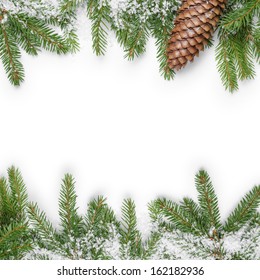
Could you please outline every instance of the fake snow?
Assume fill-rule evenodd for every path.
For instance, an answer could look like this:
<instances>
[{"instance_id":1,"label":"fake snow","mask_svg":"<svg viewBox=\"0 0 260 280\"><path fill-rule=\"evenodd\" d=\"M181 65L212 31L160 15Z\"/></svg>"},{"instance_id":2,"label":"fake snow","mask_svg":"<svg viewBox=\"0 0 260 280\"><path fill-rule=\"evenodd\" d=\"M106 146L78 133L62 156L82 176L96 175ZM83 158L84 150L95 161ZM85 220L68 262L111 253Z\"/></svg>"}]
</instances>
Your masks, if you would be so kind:
<instances>
[{"instance_id":1,"label":"fake snow","mask_svg":"<svg viewBox=\"0 0 260 280\"><path fill-rule=\"evenodd\" d=\"M189 260L196 259L207 260L211 260L215 259L214 251L221 252L221 259L232 259L236 255L243 259L260 259L260 227L251 227L248 223L235 233L224 233L219 243L207 236L195 236L189 233L184 233L178 230L170 232L159 229L161 235L159 240L156 245L155 249L150 255L149 259L154 260L168 259ZM44 257L53 260L78 259L91 259L90 249L103 250L103 254L107 258L116 260L132 258L129 251L129 244L121 246L120 241L120 236L115 226L111 224L109 232L109 237L106 239L98 238L97 240L91 232L84 238L75 239L72 237L68 239L69 241L60 248L53 251L43 248L37 247L26 255L23 259L39 259ZM151 225L147 225L147 228L151 228L155 231L158 230L158 225L154 223Z\"/></svg>"},{"instance_id":2,"label":"fake snow","mask_svg":"<svg viewBox=\"0 0 260 280\"><path fill-rule=\"evenodd\" d=\"M27 14L33 17L38 17L36 18L43 19L50 18L57 15L58 11L58 3L57 1L45 0L4 0L6 1L1 1L0 6L0 10L5 10L12 14L23 13Z\"/></svg>"},{"instance_id":3,"label":"fake snow","mask_svg":"<svg viewBox=\"0 0 260 280\"><path fill-rule=\"evenodd\" d=\"M147 0L140 1L136 0L107 0L107 4L111 11L111 15L113 19L115 26L119 28L124 28L124 21L123 19L125 15L133 16L134 15L137 20L141 23L145 22L152 16L157 16L163 18L177 10L182 1L178 0L176 1L164 0L153 0L155 1Z\"/></svg>"},{"instance_id":4,"label":"fake snow","mask_svg":"<svg viewBox=\"0 0 260 280\"><path fill-rule=\"evenodd\" d=\"M109 8L111 17L115 26L118 28L123 28L124 22L123 18L127 16L133 16L140 22L144 22L148 20L152 16L157 16L163 18L177 10L180 4L181 4L181 0L171 1L173 0L144 0L140 1L136 0L99 0L99 8L105 6ZM0 9L5 10L12 14L20 13L24 13L37 18L42 19L50 18L59 16L59 4L62 2L59 0L6 0L0 2ZM81 5L86 11L86 3L88 2L83 0Z\"/></svg>"}]
</instances>

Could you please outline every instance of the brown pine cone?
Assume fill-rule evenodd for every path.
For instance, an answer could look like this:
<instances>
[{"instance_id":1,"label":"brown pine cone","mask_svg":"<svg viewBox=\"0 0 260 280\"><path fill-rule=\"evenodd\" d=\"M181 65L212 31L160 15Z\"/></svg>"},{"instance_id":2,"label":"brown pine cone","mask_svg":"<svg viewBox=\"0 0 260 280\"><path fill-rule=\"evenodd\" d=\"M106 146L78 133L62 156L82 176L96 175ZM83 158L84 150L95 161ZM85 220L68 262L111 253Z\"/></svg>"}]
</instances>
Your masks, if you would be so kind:
<instances>
[{"instance_id":1,"label":"brown pine cone","mask_svg":"<svg viewBox=\"0 0 260 280\"><path fill-rule=\"evenodd\" d=\"M171 69L178 71L186 65L188 61L193 61L195 57L199 55L199 52L204 50L204 48L208 43L213 34L225 6L227 0L183 0L181 7L179 9L178 14L175 20L175 25L172 31L168 44L167 50L168 64Z\"/></svg>"}]
</instances>

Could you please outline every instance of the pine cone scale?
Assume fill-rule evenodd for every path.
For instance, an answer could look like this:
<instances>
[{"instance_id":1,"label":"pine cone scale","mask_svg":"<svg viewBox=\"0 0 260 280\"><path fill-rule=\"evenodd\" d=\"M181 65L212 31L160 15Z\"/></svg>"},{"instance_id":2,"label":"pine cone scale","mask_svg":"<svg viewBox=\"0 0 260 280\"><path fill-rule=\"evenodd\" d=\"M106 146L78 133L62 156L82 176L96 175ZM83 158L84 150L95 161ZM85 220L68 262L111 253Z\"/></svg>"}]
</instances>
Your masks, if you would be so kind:
<instances>
[{"instance_id":1,"label":"pine cone scale","mask_svg":"<svg viewBox=\"0 0 260 280\"><path fill-rule=\"evenodd\" d=\"M168 60L168 64L171 69L179 70L185 66L188 62L193 61L196 56L199 56L199 52L203 51L209 40L212 36L226 3L226 0L183 0L182 4L179 10L175 21L175 25L172 31L171 37L169 40L167 50Z\"/></svg>"}]
</instances>

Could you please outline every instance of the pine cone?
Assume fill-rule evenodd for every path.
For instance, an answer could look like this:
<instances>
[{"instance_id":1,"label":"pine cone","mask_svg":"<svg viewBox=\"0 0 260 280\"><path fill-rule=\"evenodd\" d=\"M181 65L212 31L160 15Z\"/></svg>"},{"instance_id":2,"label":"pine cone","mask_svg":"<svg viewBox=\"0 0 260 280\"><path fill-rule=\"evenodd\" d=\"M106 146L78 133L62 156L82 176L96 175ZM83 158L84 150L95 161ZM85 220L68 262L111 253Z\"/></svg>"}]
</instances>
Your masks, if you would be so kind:
<instances>
[{"instance_id":1,"label":"pine cone","mask_svg":"<svg viewBox=\"0 0 260 280\"><path fill-rule=\"evenodd\" d=\"M226 0L183 0L181 7L179 9L178 14L175 20L175 25L172 31L170 40L169 40L167 49L168 63L170 68L177 71L184 67L188 61L194 61L195 56L199 56L199 52L204 50L205 44L206 46L211 38L226 4Z\"/></svg>"}]
</instances>

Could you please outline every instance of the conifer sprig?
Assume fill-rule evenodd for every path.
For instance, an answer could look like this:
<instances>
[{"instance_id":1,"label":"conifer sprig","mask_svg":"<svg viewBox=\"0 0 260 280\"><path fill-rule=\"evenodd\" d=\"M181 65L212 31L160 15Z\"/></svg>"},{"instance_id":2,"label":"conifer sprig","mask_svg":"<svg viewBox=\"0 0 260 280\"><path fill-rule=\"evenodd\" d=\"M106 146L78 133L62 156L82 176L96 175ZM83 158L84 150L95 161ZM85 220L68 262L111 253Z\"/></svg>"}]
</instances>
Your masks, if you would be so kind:
<instances>
[{"instance_id":1,"label":"conifer sprig","mask_svg":"<svg viewBox=\"0 0 260 280\"><path fill-rule=\"evenodd\" d=\"M108 26L107 26L110 19L109 15L110 11L108 6L100 4L99 1L94 1L94 0L88 2L88 14L90 19L92 23L91 30L92 28L92 34L93 42L92 46L94 51L96 55L103 55L105 54L108 42L107 39L108 30Z\"/></svg>"},{"instance_id":2,"label":"conifer sprig","mask_svg":"<svg viewBox=\"0 0 260 280\"><path fill-rule=\"evenodd\" d=\"M234 210L230 215L227 220L224 226L224 230L228 232L237 231L249 221L253 215L255 215L260 203L260 186L255 186L251 191L247 193Z\"/></svg>"},{"instance_id":3,"label":"conifer sprig","mask_svg":"<svg viewBox=\"0 0 260 280\"><path fill-rule=\"evenodd\" d=\"M53 12L56 8L49 3L44 4L41 0L28 2L23 0L10 0L5 3L0 3L0 56L8 78L13 85L18 86L24 81L24 69L21 60L21 53L20 49L23 49L27 54L35 56L43 49L59 54L63 54L77 50L79 46L77 40L76 34L71 30L69 31L67 27L72 19L73 13L68 15L66 11L63 15L57 10L55 15ZM52 25L55 25L63 30L63 34L59 35Z\"/></svg>"},{"instance_id":4,"label":"conifer sprig","mask_svg":"<svg viewBox=\"0 0 260 280\"><path fill-rule=\"evenodd\" d=\"M168 80L173 78L174 72L168 67L167 62L166 49L170 31L172 29L173 19L176 14L176 11L181 1L161 0L155 2L151 0L134 1L130 0L123 3L113 3L109 0L99 1L101 0L91 0L89 1L83 0L77 5L77 1L67 0L63 0L64 4L67 2L69 12L73 8L75 13L78 5L86 4L87 13L92 23L92 44L94 52L98 55L104 55L106 51L108 42L107 38L109 30L114 31L119 44L123 47L126 59L132 60L140 56L145 53L147 42L150 36L154 37L156 39L157 55L160 67L160 71L164 77Z\"/></svg>"},{"instance_id":5,"label":"conifer sprig","mask_svg":"<svg viewBox=\"0 0 260 280\"><path fill-rule=\"evenodd\" d=\"M60 193L59 204L59 215L61 220L61 224L64 231L68 234L79 235L78 231L81 227L81 225L82 219L77 215L78 209L76 204L76 200L77 196L75 190L75 183L74 179L70 174L66 174L63 180Z\"/></svg>"},{"instance_id":6,"label":"conifer sprig","mask_svg":"<svg viewBox=\"0 0 260 280\"><path fill-rule=\"evenodd\" d=\"M28 197L26 187L21 174L19 170L14 167L12 167L8 169L8 178L10 186L12 202L14 208L17 213L16 219L21 221L26 219L25 218L25 214L28 201Z\"/></svg>"},{"instance_id":7,"label":"conifer sprig","mask_svg":"<svg viewBox=\"0 0 260 280\"><path fill-rule=\"evenodd\" d=\"M134 201L130 199L126 199L123 201L122 210L122 218L120 232L121 237L120 239L122 247L121 248L122 258L125 259L136 259L142 255L142 243L141 234L137 228L137 221Z\"/></svg>"},{"instance_id":8,"label":"conifer sprig","mask_svg":"<svg viewBox=\"0 0 260 280\"><path fill-rule=\"evenodd\" d=\"M166 80L170 80L174 78L175 73L169 66L167 60L168 60L167 53L167 48L168 42L170 35L170 33L173 27L173 21L168 17L163 21L162 22L160 18L155 18L151 20L150 25L151 32L152 36L156 39L155 44L157 48L157 57L159 64L159 69L161 74Z\"/></svg>"},{"instance_id":9,"label":"conifer sprig","mask_svg":"<svg viewBox=\"0 0 260 280\"><path fill-rule=\"evenodd\" d=\"M95 55L104 55L107 49L109 31L114 31L118 42L124 50L126 59L132 60L145 53L149 37L154 37L160 73L167 80L173 79L176 73L168 66L167 47L173 24L182 0L160 0L156 1L148 0L137 1L85 0L58 0L58 6L56 7L45 0L28 1L24 0L8 0L12 5L10 6L0 3L0 56L7 75L11 83L16 86L20 85L24 79L24 70L21 60L21 48L30 55L36 56L43 49L60 54L71 52L77 52L80 48L75 22L77 18L77 10L79 6L84 6L91 22L92 38L92 45ZM225 89L233 92L238 90L240 81L254 79L256 74L255 64L260 62L260 22L259 18L260 12L260 0L229 0L218 26L218 42L216 48L216 65ZM62 31L61 35L57 33L53 27L58 28ZM211 41L208 46L215 45Z\"/></svg>"},{"instance_id":10,"label":"conifer sprig","mask_svg":"<svg viewBox=\"0 0 260 280\"><path fill-rule=\"evenodd\" d=\"M207 172L203 170L201 170L196 176L196 187L199 195L198 196L199 204L203 215L202 219L205 219L205 226L207 226L209 231L210 228L219 229L221 225L220 218L220 214L218 206L218 200L216 194L209 176Z\"/></svg>"},{"instance_id":11,"label":"conifer sprig","mask_svg":"<svg viewBox=\"0 0 260 280\"><path fill-rule=\"evenodd\" d=\"M24 254L28 251L32 249L31 242L31 237L29 232L28 223L27 211L28 199L27 191L20 172L14 167L8 168L8 179L4 178L5 177L0 178L0 259L18 259L22 258Z\"/></svg>"},{"instance_id":12,"label":"conifer sprig","mask_svg":"<svg viewBox=\"0 0 260 280\"><path fill-rule=\"evenodd\" d=\"M193 231L193 227L192 223L185 214L185 213L181 207L176 203L172 201L165 199L158 199L156 202L158 208L161 209L162 214L163 214L172 225L178 229L184 232L189 232Z\"/></svg>"},{"instance_id":13,"label":"conifer sprig","mask_svg":"<svg viewBox=\"0 0 260 280\"><path fill-rule=\"evenodd\" d=\"M166 50L175 17L181 1L170 1L166 0L154 1L150 0L134 1L130 0L123 3L117 3L107 0L102 1L96 0L87 1L83 0L79 4L86 3L87 7L88 15L92 22L92 39L94 52L98 55L102 55L106 52L108 31L113 30L119 43L123 48L125 52L125 57L131 60L143 54L146 50L146 44L150 36L154 37L157 50L157 56L160 71L166 80L174 79L175 73L170 68L167 62L167 54ZM216 48L216 57L217 67L224 87L231 92L233 92L239 89L239 82L248 79L253 79L255 76L255 62L259 63L259 13L260 7L259 0L252 0L248 1L240 0L228 1L227 6L218 27L218 37L219 41ZM77 7L77 1L65 0L62 1L70 3L68 9L76 11ZM208 46L214 45L213 42L209 42Z\"/></svg>"},{"instance_id":14,"label":"conifer sprig","mask_svg":"<svg viewBox=\"0 0 260 280\"><path fill-rule=\"evenodd\" d=\"M32 249L28 235L28 230L27 226L21 223L16 222L16 223L9 224L7 227L0 228L0 260L4 260L21 259L24 255L26 253Z\"/></svg>"},{"instance_id":15,"label":"conifer sprig","mask_svg":"<svg viewBox=\"0 0 260 280\"><path fill-rule=\"evenodd\" d=\"M254 218L259 216L258 209L260 205L260 186L255 187L243 198L235 209L227 219L226 223L224 225L221 223L217 197L208 173L201 169L196 176L195 181L198 194L199 205L190 198L185 198L179 204L175 202L159 198L150 209L153 220L158 222L161 228L164 228L167 232L171 232L175 230L179 230L183 233L189 233L195 236L205 236L211 244L209 248L205 250L215 259L223 259L226 253L223 244L224 237L231 232L233 233L240 231L243 227L253 223L257 227L255 239L260 241L260 231L258 219ZM203 244L202 241L195 241L196 247L200 242L203 250L208 247ZM158 215L158 211L160 211L162 215ZM175 237L178 243L179 237ZM187 246L185 245L180 247L184 248ZM165 218L166 222L162 219Z\"/></svg>"},{"instance_id":16,"label":"conifer sprig","mask_svg":"<svg viewBox=\"0 0 260 280\"><path fill-rule=\"evenodd\" d=\"M29 203L28 206L28 213L31 225L35 228L37 228L37 235L41 238L42 242L46 242L53 245L54 237L56 234L56 232L51 223L47 218L45 213L39 209L38 205L35 203Z\"/></svg>"},{"instance_id":17,"label":"conifer sprig","mask_svg":"<svg viewBox=\"0 0 260 280\"><path fill-rule=\"evenodd\" d=\"M254 62L259 63L259 38L257 34L259 32L260 0L250 0L248 1L230 1L225 13L220 22L218 35L219 39L219 42L216 49L216 53L217 67L221 77L221 79L226 89L227 89L231 92L238 90L238 82L241 80L252 79L255 77Z\"/></svg>"},{"instance_id":18,"label":"conifer sprig","mask_svg":"<svg viewBox=\"0 0 260 280\"><path fill-rule=\"evenodd\" d=\"M148 207L151 219L151 231L148 237L144 239L137 220L135 202L129 198L123 201L120 219L108 205L105 198L101 196L88 202L86 216L80 214L76 201L75 179L67 173L62 181L59 200L60 227L53 226L44 212L40 210L37 204L29 202L25 184L19 170L12 166L8 171L8 178L1 177L0 182L0 259L105 259L260 259L260 187L256 186L244 196L237 206L224 223L221 223L216 194L207 171L200 170L194 179L198 193L198 202L190 198L186 197L179 202L172 201L168 199L160 198L150 203Z\"/></svg>"},{"instance_id":19,"label":"conifer sprig","mask_svg":"<svg viewBox=\"0 0 260 280\"><path fill-rule=\"evenodd\" d=\"M0 57L2 61L4 67L7 74L8 78L13 85L18 86L24 79L24 70L23 66L20 61L21 57L21 53L12 35L11 31L9 27L4 25L5 24L0 24Z\"/></svg>"},{"instance_id":20,"label":"conifer sprig","mask_svg":"<svg viewBox=\"0 0 260 280\"><path fill-rule=\"evenodd\" d=\"M1 226L5 226L9 224L10 222L11 221L16 218L16 212L14 207L12 197L11 199L10 189L7 180L3 177L1 178L0 179L0 224Z\"/></svg>"},{"instance_id":21,"label":"conifer sprig","mask_svg":"<svg viewBox=\"0 0 260 280\"><path fill-rule=\"evenodd\" d=\"M222 28L223 28L230 31L237 31L241 29L241 28L245 28L250 25L253 19L254 14L259 16L260 8L260 1L258 0L248 0L242 5L240 5L240 8L234 10L229 13L225 16L223 18L221 24Z\"/></svg>"}]
</instances>

